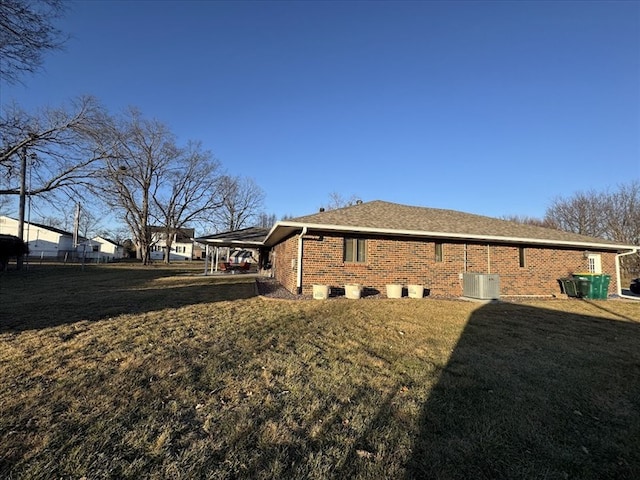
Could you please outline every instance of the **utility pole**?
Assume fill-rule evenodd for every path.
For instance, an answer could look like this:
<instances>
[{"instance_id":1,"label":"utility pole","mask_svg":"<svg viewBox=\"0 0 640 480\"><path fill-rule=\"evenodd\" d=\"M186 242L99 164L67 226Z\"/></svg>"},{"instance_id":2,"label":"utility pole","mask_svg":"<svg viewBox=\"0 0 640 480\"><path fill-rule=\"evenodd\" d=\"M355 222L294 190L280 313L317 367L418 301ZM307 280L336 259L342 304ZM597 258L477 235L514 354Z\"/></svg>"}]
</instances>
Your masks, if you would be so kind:
<instances>
[{"instance_id":1,"label":"utility pole","mask_svg":"<svg viewBox=\"0 0 640 480\"><path fill-rule=\"evenodd\" d=\"M80 202L77 202L76 207L74 219L73 242L73 246L76 251L79 244L79 235L80 213L80 208L81 210Z\"/></svg>"},{"instance_id":2,"label":"utility pole","mask_svg":"<svg viewBox=\"0 0 640 480\"><path fill-rule=\"evenodd\" d=\"M26 164L27 160L26 147L23 147L21 151L21 167L20 174L21 178L19 200L19 219L17 236L22 241L24 241L24 230L25 210L26 188ZM16 269L21 270L23 265L24 257L22 254L17 257Z\"/></svg>"}]
</instances>

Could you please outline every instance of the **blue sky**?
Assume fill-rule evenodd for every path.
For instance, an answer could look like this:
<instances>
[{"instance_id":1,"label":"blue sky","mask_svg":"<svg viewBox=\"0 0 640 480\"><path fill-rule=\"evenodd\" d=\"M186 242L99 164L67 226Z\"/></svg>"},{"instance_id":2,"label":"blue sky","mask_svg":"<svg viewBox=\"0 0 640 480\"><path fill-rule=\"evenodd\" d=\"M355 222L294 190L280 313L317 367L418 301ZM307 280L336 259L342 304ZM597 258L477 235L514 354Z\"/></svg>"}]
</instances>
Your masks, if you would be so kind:
<instances>
[{"instance_id":1,"label":"blue sky","mask_svg":"<svg viewBox=\"0 0 640 480\"><path fill-rule=\"evenodd\" d=\"M482 2L340 2L87 1L74 1L58 26L72 36L64 51L47 55L43 71L24 79L25 86L1 86L2 103L14 100L28 108L60 104L80 94L93 94L114 113L132 105L169 125L182 141L197 139L219 159L229 174L252 177L266 193L265 213L299 216L314 213L335 192L347 197L457 210L492 216L515 215L542 217L553 197L594 189L600 191L640 177L640 2Z\"/></svg>"}]
</instances>

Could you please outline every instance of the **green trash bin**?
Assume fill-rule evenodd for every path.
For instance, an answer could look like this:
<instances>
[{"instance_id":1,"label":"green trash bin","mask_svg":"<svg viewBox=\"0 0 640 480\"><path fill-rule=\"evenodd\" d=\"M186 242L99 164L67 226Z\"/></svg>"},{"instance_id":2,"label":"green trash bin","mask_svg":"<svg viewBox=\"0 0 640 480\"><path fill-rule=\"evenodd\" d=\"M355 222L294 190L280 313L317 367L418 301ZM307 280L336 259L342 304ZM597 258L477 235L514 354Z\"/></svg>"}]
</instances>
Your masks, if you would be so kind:
<instances>
[{"instance_id":1,"label":"green trash bin","mask_svg":"<svg viewBox=\"0 0 640 480\"><path fill-rule=\"evenodd\" d=\"M608 299L608 290L610 283L611 275L602 275L598 275L597 281L594 281L594 294L596 299Z\"/></svg>"},{"instance_id":2,"label":"green trash bin","mask_svg":"<svg viewBox=\"0 0 640 480\"><path fill-rule=\"evenodd\" d=\"M578 294L577 296L581 298L593 298L593 287L592 280L589 276L580 274L582 275L574 275L573 278L576 284Z\"/></svg>"},{"instance_id":3,"label":"green trash bin","mask_svg":"<svg viewBox=\"0 0 640 480\"><path fill-rule=\"evenodd\" d=\"M608 289L610 282L610 275L583 273L572 275L578 285L578 289L582 298L593 299L607 299L608 295Z\"/></svg>"}]
</instances>

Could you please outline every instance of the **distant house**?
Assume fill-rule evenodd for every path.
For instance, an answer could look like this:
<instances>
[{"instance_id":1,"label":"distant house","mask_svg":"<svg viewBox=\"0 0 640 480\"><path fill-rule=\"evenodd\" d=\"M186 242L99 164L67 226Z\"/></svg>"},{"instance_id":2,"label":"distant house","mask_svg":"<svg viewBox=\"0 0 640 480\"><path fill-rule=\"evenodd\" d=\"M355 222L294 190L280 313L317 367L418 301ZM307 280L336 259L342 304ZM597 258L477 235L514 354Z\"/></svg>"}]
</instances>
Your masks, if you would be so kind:
<instances>
[{"instance_id":1,"label":"distant house","mask_svg":"<svg viewBox=\"0 0 640 480\"><path fill-rule=\"evenodd\" d=\"M76 252L73 233L67 232L63 230L31 222L24 222L24 239L27 244L29 251L29 256L32 257L51 259L62 259L75 256ZM5 216L0 216L0 234L17 235L18 231L19 221L15 219Z\"/></svg>"},{"instance_id":2,"label":"distant house","mask_svg":"<svg viewBox=\"0 0 640 480\"><path fill-rule=\"evenodd\" d=\"M197 241L194 241L193 250L193 259L201 260L205 259L206 253L206 245Z\"/></svg>"},{"instance_id":3,"label":"distant house","mask_svg":"<svg viewBox=\"0 0 640 480\"><path fill-rule=\"evenodd\" d=\"M90 240L82 237L77 238L77 245L74 245L74 234L57 228L31 222L24 222L24 239L29 249L29 257L52 260L84 260L94 262L109 262L123 258L124 254L124 248L116 242L100 236ZM0 216L0 234L17 235L19 221L6 216Z\"/></svg>"},{"instance_id":4,"label":"distant house","mask_svg":"<svg viewBox=\"0 0 640 480\"><path fill-rule=\"evenodd\" d=\"M455 211L402 205L380 201L374 201L278 222L262 242L263 247L269 248L273 266L272 274L285 288L294 293L312 294L314 284L342 287L355 282L367 289L384 292L386 284L422 284L432 295L463 296L466 274L499 275L500 296L549 296L561 293L558 279L579 272L611 274L610 292L618 290L618 255L637 251L639 247L556 230Z\"/></svg>"},{"instance_id":5,"label":"distant house","mask_svg":"<svg viewBox=\"0 0 640 480\"><path fill-rule=\"evenodd\" d=\"M87 254L87 257L99 262L110 262L124 258L124 247L116 242L101 236L97 236L89 241L90 249L90 253Z\"/></svg>"},{"instance_id":6,"label":"distant house","mask_svg":"<svg viewBox=\"0 0 640 480\"><path fill-rule=\"evenodd\" d=\"M192 260L194 257L194 240L195 230L192 228L183 228L174 234L170 254L170 261L179 261ZM167 249L167 242L165 229L161 227L151 226L149 230L151 234L151 247L150 252L152 260L163 260Z\"/></svg>"}]
</instances>

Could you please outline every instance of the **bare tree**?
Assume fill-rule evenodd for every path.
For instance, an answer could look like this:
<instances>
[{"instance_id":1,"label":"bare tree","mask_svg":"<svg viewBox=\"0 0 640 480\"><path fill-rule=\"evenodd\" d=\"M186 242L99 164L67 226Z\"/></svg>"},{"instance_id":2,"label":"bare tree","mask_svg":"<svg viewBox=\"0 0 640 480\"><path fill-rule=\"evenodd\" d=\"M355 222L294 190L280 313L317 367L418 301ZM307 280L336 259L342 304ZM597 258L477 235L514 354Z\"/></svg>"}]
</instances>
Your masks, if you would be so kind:
<instances>
[{"instance_id":1,"label":"bare tree","mask_svg":"<svg viewBox=\"0 0 640 480\"><path fill-rule=\"evenodd\" d=\"M49 51L60 49L67 38L52 22L63 14L66 6L61 0L40 0L36 1L22 0L1 0L0 5L0 60L0 80L10 84L18 83L21 76L26 73L32 73L38 70L42 64L44 54Z\"/></svg>"},{"instance_id":2,"label":"bare tree","mask_svg":"<svg viewBox=\"0 0 640 480\"><path fill-rule=\"evenodd\" d=\"M590 236L603 238L606 237L606 221L605 219L607 199L605 194L604 194L592 190L587 192L578 192L569 198L558 197L554 199L551 205L546 211L544 220L549 225L561 230Z\"/></svg>"},{"instance_id":3,"label":"bare tree","mask_svg":"<svg viewBox=\"0 0 640 480\"><path fill-rule=\"evenodd\" d=\"M17 195L19 199L19 216L18 237L23 235L26 199L36 195L53 196L61 191L72 192L76 195L89 184L95 171L95 163L104 156L94 148L96 135L106 117L102 109L92 97L81 97L66 107L55 109L47 109L34 114L29 114L15 105L4 110L4 114L0 118L0 195ZM22 269L22 258L18 258L17 268Z\"/></svg>"},{"instance_id":4,"label":"bare tree","mask_svg":"<svg viewBox=\"0 0 640 480\"><path fill-rule=\"evenodd\" d=\"M79 212L78 225L78 231L79 235L85 238L89 239L95 236L98 231L102 228L101 223L101 219L95 213L90 210L86 208L80 208Z\"/></svg>"},{"instance_id":5,"label":"bare tree","mask_svg":"<svg viewBox=\"0 0 640 480\"><path fill-rule=\"evenodd\" d=\"M634 180L627 184L619 185L617 190L600 192L595 191L579 192L568 198L556 198L546 212L545 221L562 230L611 240L630 245L640 245L640 180ZM622 259L624 269L628 271L638 271L640 267L640 258L636 256L627 256Z\"/></svg>"},{"instance_id":6,"label":"bare tree","mask_svg":"<svg viewBox=\"0 0 640 480\"><path fill-rule=\"evenodd\" d=\"M336 192L329 193L329 200L327 204L324 208L327 210L333 210L346 207L355 205L360 200L358 196L353 194L347 198L343 197L340 193Z\"/></svg>"},{"instance_id":7,"label":"bare tree","mask_svg":"<svg viewBox=\"0 0 640 480\"><path fill-rule=\"evenodd\" d=\"M618 190L608 195L606 211L606 220L607 236L611 239L623 243L640 246L640 181L636 180L626 185L620 185ZM640 254L626 256L621 258L621 265L623 270L630 274L640 272Z\"/></svg>"},{"instance_id":8,"label":"bare tree","mask_svg":"<svg viewBox=\"0 0 640 480\"><path fill-rule=\"evenodd\" d=\"M46 215L39 218L37 222L42 225L55 228L70 231L69 225L64 221L66 220L50 215Z\"/></svg>"},{"instance_id":9,"label":"bare tree","mask_svg":"<svg viewBox=\"0 0 640 480\"><path fill-rule=\"evenodd\" d=\"M121 211L125 221L134 236L139 257L145 265L150 263L151 233L149 228L154 199L158 194L171 165L179 157L180 152L175 143L175 137L164 124L158 121L144 119L139 111L131 109L122 117L114 120L108 134L103 135L102 140L108 144L102 148L112 148L110 157L106 161L103 178L102 191L104 197L112 207Z\"/></svg>"},{"instance_id":10,"label":"bare tree","mask_svg":"<svg viewBox=\"0 0 640 480\"><path fill-rule=\"evenodd\" d=\"M549 224L546 220L528 216L512 215L506 215L499 218L516 223L523 224L543 227L552 228L557 228L553 225Z\"/></svg>"},{"instance_id":11,"label":"bare tree","mask_svg":"<svg viewBox=\"0 0 640 480\"><path fill-rule=\"evenodd\" d=\"M95 147L95 141L106 118L104 110L94 98L86 96L71 101L69 105L58 108L49 108L33 113L28 113L14 104L6 109L0 118L0 195L21 195L20 183L27 177L29 195L39 195L62 189L71 190L77 193L78 188L90 182L95 173L97 161L105 157L103 153ZM27 172L20 166L27 156Z\"/></svg>"},{"instance_id":12,"label":"bare tree","mask_svg":"<svg viewBox=\"0 0 640 480\"><path fill-rule=\"evenodd\" d=\"M219 162L213 158L211 152L202 150L201 144L197 142L190 142L185 149L181 150L178 155L166 171L162 182L163 188L156 191L152 198L154 204L153 215L163 229L166 247L164 261L169 264L172 244L176 234L189 224L200 220L204 220L222 205L221 196L221 184L218 172L220 168Z\"/></svg>"},{"instance_id":13,"label":"bare tree","mask_svg":"<svg viewBox=\"0 0 640 480\"><path fill-rule=\"evenodd\" d=\"M213 215L214 222L219 229L231 231L252 225L256 222L264 204L264 192L252 179L239 177L223 176L220 180L220 184L222 203L220 208L216 209Z\"/></svg>"},{"instance_id":14,"label":"bare tree","mask_svg":"<svg viewBox=\"0 0 640 480\"><path fill-rule=\"evenodd\" d=\"M101 237L112 241L118 244L123 245L126 240L130 240L130 231L128 227L123 225L117 225L109 229L104 228L98 231L96 236L100 236Z\"/></svg>"},{"instance_id":15,"label":"bare tree","mask_svg":"<svg viewBox=\"0 0 640 480\"><path fill-rule=\"evenodd\" d=\"M11 203L9 198L6 196L0 196L0 215L5 215L5 212L7 212L9 208Z\"/></svg>"},{"instance_id":16,"label":"bare tree","mask_svg":"<svg viewBox=\"0 0 640 480\"><path fill-rule=\"evenodd\" d=\"M277 221L277 216L274 214L267 214L263 212L259 214L257 223L256 225L261 228L271 228Z\"/></svg>"},{"instance_id":17,"label":"bare tree","mask_svg":"<svg viewBox=\"0 0 640 480\"><path fill-rule=\"evenodd\" d=\"M611 239L617 241L635 245L640 245L640 181L636 180L626 185L620 185L618 190L607 195L607 199L605 211L607 236Z\"/></svg>"}]
</instances>

